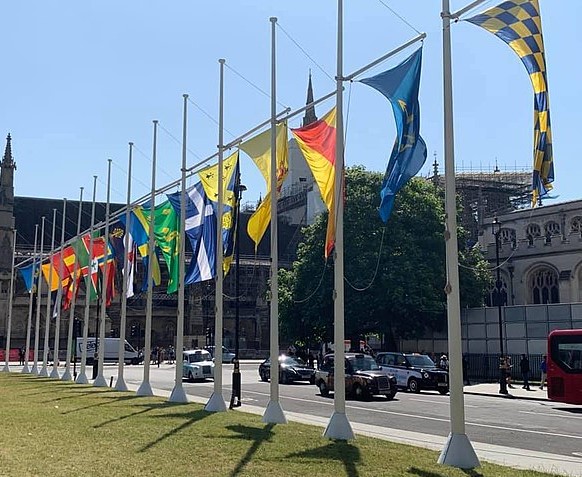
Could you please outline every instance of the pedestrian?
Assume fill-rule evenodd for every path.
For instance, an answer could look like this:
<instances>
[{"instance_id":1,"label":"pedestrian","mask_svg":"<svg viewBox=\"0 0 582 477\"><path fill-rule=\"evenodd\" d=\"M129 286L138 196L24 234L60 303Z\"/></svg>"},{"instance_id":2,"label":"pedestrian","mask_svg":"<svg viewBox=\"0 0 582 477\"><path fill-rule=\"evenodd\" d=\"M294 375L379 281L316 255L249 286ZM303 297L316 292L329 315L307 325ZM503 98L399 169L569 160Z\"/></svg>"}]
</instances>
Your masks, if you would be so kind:
<instances>
[{"instance_id":1,"label":"pedestrian","mask_svg":"<svg viewBox=\"0 0 582 477\"><path fill-rule=\"evenodd\" d=\"M523 381L523 385L522 388L528 390L530 390L529 383L529 375L530 369L529 360L525 354L521 355L520 365L521 373Z\"/></svg>"},{"instance_id":2,"label":"pedestrian","mask_svg":"<svg viewBox=\"0 0 582 477\"><path fill-rule=\"evenodd\" d=\"M19 363L20 365L24 365L25 355L25 350L22 346L20 349L19 347Z\"/></svg>"},{"instance_id":3,"label":"pedestrian","mask_svg":"<svg viewBox=\"0 0 582 477\"><path fill-rule=\"evenodd\" d=\"M441 369L448 370L449 367L448 358L446 354L443 354L440 359L439 364L439 366Z\"/></svg>"},{"instance_id":4,"label":"pedestrian","mask_svg":"<svg viewBox=\"0 0 582 477\"><path fill-rule=\"evenodd\" d=\"M468 359L466 355L463 355L462 360L463 377L465 386L466 385L470 385L471 384L469 378L468 371L469 363Z\"/></svg>"},{"instance_id":5,"label":"pedestrian","mask_svg":"<svg viewBox=\"0 0 582 477\"><path fill-rule=\"evenodd\" d=\"M547 356L543 355L541 364L540 365L541 376L540 387L539 387L542 391L544 388L544 384L546 380L547 376Z\"/></svg>"},{"instance_id":6,"label":"pedestrian","mask_svg":"<svg viewBox=\"0 0 582 477\"><path fill-rule=\"evenodd\" d=\"M511 374L513 365L511 361L511 357L507 354L505 357L505 365L506 379L507 387L510 388L515 388L512 384L512 378Z\"/></svg>"}]
</instances>

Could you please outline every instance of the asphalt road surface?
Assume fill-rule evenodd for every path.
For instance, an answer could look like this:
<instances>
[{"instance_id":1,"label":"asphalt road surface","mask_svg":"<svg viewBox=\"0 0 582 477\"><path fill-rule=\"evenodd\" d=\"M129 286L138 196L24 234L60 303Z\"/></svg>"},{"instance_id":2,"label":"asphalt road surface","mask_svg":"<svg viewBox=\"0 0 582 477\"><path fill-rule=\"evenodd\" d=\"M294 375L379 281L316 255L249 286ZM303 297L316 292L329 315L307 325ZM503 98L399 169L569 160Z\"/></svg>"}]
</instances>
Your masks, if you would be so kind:
<instances>
[{"instance_id":1,"label":"asphalt road surface","mask_svg":"<svg viewBox=\"0 0 582 477\"><path fill-rule=\"evenodd\" d=\"M509 400L488 396L465 395L465 411L466 433L471 441L529 450L572 456L582 456L582 408L558 403L514 399ZM450 430L448 395L443 396L435 391L427 391L416 394L401 391L391 402L380 396L370 401L347 400L346 411L350 422L367 424L446 437ZM316 387L307 383L280 385L280 402L284 411L299 413L328 418L333 413L333 394L329 397L322 397ZM258 364L242 362L241 367L242 397L242 411L245 404L266 408L269 400L270 384L259 381ZM175 367L164 363L159 368L153 364L150 368L150 383L153 388L171 391L174 386ZM183 386L187 394L209 399L215 386L212 380L192 383L184 381ZM143 366L126 366L124 373L126 383L137 386L143 381ZM233 365L226 363L223 367L223 394L226 404L230 402ZM104 375L108 383L111 376L117 376L117 366L106 365Z\"/></svg>"}]
</instances>

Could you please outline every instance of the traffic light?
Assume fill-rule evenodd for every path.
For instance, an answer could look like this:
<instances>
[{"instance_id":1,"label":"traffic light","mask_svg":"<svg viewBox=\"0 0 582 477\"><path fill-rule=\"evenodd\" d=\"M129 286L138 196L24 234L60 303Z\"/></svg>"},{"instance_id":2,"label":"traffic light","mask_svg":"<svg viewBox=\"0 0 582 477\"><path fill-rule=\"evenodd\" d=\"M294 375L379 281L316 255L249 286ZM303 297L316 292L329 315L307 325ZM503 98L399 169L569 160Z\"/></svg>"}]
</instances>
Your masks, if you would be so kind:
<instances>
[{"instance_id":1,"label":"traffic light","mask_svg":"<svg viewBox=\"0 0 582 477\"><path fill-rule=\"evenodd\" d=\"M80 337L82 334L81 326L82 324L81 320L75 318L74 320L73 329L73 334L74 338Z\"/></svg>"}]
</instances>

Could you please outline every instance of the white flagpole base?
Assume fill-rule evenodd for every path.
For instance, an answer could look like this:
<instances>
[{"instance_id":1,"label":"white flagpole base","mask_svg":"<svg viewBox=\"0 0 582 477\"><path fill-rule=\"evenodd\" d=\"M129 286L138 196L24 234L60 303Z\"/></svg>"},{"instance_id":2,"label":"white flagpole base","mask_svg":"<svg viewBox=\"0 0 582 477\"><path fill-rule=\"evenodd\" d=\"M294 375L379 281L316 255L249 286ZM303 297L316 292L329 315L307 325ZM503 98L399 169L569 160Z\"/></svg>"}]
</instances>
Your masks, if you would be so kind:
<instances>
[{"instance_id":1,"label":"white flagpole base","mask_svg":"<svg viewBox=\"0 0 582 477\"><path fill-rule=\"evenodd\" d=\"M117 379L116 384L114 388L117 391L125 392L128 391L128 388L123 378L123 377Z\"/></svg>"},{"instance_id":2,"label":"white flagpole base","mask_svg":"<svg viewBox=\"0 0 582 477\"><path fill-rule=\"evenodd\" d=\"M4 372L8 372L9 374L10 370L8 363L5 363L5 364L2 370Z\"/></svg>"},{"instance_id":3,"label":"white flagpole base","mask_svg":"<svg viewBox=\"0 0 582 477\"><path fill-rule=\"evenodd\" d=\"M33 366L30 371L30 374L34 375L38 375L38 369L37 367L33 365Z\"/></svg>"},{"instance_id":4,"label":"white flagpole base","mask_svg":"<svg viewBox=\"0 0 582 477\"><path fill-rule=\"evenodd\" d=\"M286 424L287 420L285 416L282 408L279 401L270 400L265 411L262 418L262 422L266 423L281 424Z\"/></svg>"},{"instance_id":5,"label":"white flagpole base","mask_svg":"<svg viewBox=\"0 0 582 477\"><path fill-rule=\"evenodd\" d=\"M45 366L47 365L43 365L40 372L39 371L39 376L43 377L47 377L49 376L47 367Z\"/></svg>"},{"instance_id":6,"label":"white flagpole base","mask_svg":"<svg viewBox=\"0 0 582 477\"><path fill-rule=\"evenodd\" d=\"M222 395L215 392L214 391L204 408L205 411L212 412L226 412L226 405Z\"/></svg>"},{"instance_id":7,"label":"white flagpole base","mask_svg":"<svg viewBox=\"0 0 582 477\"><path fill-rule=\"evenodd\" d=\"M443 449L438 459L438 463L463 469L470 469L481 466L479 460L468 438L465 434L460 434L450 433Z\"/></svg>"},{"instance_id":8,"label":"white flagpole base","mask_svg":"<svg viewBox=\"0 0 582 477\"><path fill-rule=\"evenodd\" d=\"M97 376L93 383L93 386L96 387L106 387L108 386L107 382L102 374L101 374Z\"/></svg>"},{"instance_id":9,"label":"white flagpole base","mask_svg":"<svg viewBox=\"0 0 582 477\"><path fill-rule=\"evenodd\" d=\"M78 384L88 384L88 380L86 374L84 373L80 373L77 377L75 382Z\"/></svg>"},{"instance_id":10,"label":"white flagpole base","mask_svg":"<svg viewBox=\"0 0 582 477\"><path fill-rule=\"evenodd\" d=\"M69 368L65 368L65 371L61 378L61 380L66 381L70 381L72 380L72 376Z\"/></svg>"},{"instance_id":11,"label":"white flagpole base","mask_svg":"<svg viewBox=\"0 0 582 477\"><path fill-rule=\"evenodd\" d=\"M137 396L153 396L154 394L151 387L150 383L146 381L143 381L136 392Z\"/></svg>"},{"instance_id":12,"label":"white flagpole base","mask_svg":"<svg viewBox=\"0 0 582 477\"><path fill-rule=\"evenodd\" d=\"M323 434L323 436L330 439L347 441L355 438L351 425L345 413L341 413L334 411L326 428Z\"/></svg>"},{"instance_id":13,"label":"white flagpole base","mask_svg":"<svg viewBox=\"0 0 582 477\"><path fill-rule=\"evenodd\" d=\"M175 385L168 400L169 402L180 403L188 403L188 399L186 394L182 385Z\"/></svg>"},{"instance_id":14,"label":"white flagpole base","mask_svg":"<svg viewBox=\"0 0 582 477\"><path fill-rule=\"evenodd\" d=\"M30 370L27 364L26 363L22 369L21 373L24 374L30 374L31 371Z\"/></svg>"},{"instance_id":15,"label":"white flagpole base","mask_svg":"<svg viewBox=\"0 0 582 477\"><path fill-rule=\"evenodd\" d=\"M50 377L56 379L60 379L60 375L58 371L57 366L53 366L52 372L50 373Z\"/></svg>"}]
</instances>

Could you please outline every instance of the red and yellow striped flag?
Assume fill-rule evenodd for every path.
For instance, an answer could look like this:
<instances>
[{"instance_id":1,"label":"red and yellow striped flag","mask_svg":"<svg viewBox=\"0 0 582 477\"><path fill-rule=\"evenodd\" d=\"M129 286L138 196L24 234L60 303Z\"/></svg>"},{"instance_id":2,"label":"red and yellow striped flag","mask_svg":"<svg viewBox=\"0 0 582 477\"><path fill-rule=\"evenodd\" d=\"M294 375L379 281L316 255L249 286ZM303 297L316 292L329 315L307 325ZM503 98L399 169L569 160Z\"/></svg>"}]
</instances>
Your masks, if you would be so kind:
<instances>
[{"instance_id":1,"label":"red and yellow striped flag","mask_svg":"<svg viewBox=\"0 0 582 477\"><path fill-rule=\"evenodd\" d=\"M326 237L325 254L326 259L333 249L335 242L335 184L336 126L336 108L334 107L321 119L304 127L291 130L311 170L320 191L322 199L329 212Z\"/></svg>"}]
</instances>

